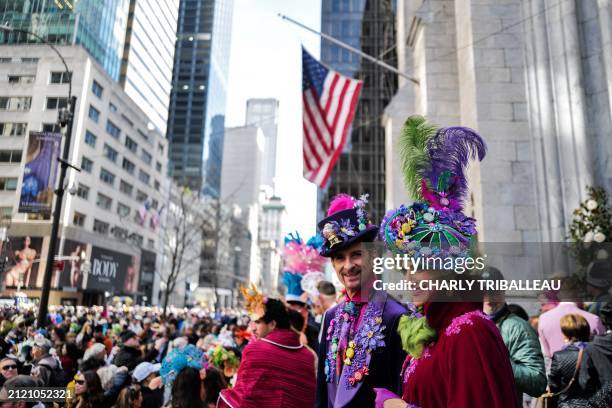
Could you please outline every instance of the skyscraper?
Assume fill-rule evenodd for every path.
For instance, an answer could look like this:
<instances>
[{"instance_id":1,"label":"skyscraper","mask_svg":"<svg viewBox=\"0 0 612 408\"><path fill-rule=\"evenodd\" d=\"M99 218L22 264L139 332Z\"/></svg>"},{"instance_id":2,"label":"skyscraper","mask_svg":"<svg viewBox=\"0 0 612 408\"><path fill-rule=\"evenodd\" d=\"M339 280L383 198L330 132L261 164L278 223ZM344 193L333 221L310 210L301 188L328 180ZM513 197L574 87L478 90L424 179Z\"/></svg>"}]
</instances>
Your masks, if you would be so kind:
<instances>
[{"instance_id":1,"label":"skyscraper","mask_svg":"<svg viewBox=\"0 0 612 408\"><path fill-rule=\"evenodd\" d=\"M203 192L213 197L219 197L220 193L225 117L226 93L233 6L233 0L181 0L180 3L171 97L167 133L171 143L170 154L172 175L178 183Z\"/></svg>"},{"instance_id":2,"label":"skyscraper","mask_svg":"<svg viewBox=\"0 0 612 408\"><path fill-rule=\"evenodd\" d=\"M276 157L278 110L279 103L277 99L269 98L264 99L256 98L247 100L246 121L245 125L258 127L262 129L264 138L264 148L262 164L261 184L270 187L271 191L274 187L274 179L276 175Z\"/></svg>"},{"instance_id":3,"label":"skyscraper","mask_svg":"<svg viewBox=\"0 0 612 408\"><path fill-rule=\"evenodd\" d=\"M36 0L30 1L24 0L0 1L0 21L15 28L33 32L55 44L81 44L97 62L101 64L112 79L118 80L119 76L124 45L129 9L129 0L108 0L104 1L94 0ZM39 42L35 38L19 32L5 33L0 31L0 43L9 44L32 42Z\"/></svg>"},{"instance_id":4,"label":"skyscraper","mask_svg":"<svg viewBox=\"0 0 612 408\"><path fill-rule=\"evenodd\" d=\"M384 215L385 197L385 134L381 122L384 109L393 96L397 88L397 78L395 74L343 48L322 39L321 48L321 61L325 64L345 75L364 80L362 91L352 127L351 137L332 174L328 188L319 192L319 209L326 208L330 198L339 193L348 193L354 196L369 192L372 219L376 222ZM395 0L322 0L322 31L370 55L375 56L392 66L397 66L397 56L395 48Z\"/></svg>"},{"instance_id":5,"label":"skyscraper","mask_svg":"<svg viewBox=\"0 0 612 408\"><path fill-rule=\"evenodd\" d=\"M130 0L125 43L121 66L120 81L127 94L138 104L149 117L154 126L165 134L167 124L169 100L171 86L179 0Z\"/></svg>"},{"instance_id":6,"label":"skyscraper","mask_svg":"<svg viewBox=\"0 0 612 408\"><path fill-rule=\"evenodd\" d=\"M179 0L33 0L0 1L0 21L12 27L36 33L52 43L82 45L88 52L105 70L112 79L120 82L125 91L147 115L154 128L165 134L166 129L173 63L174 48ZM0 43L15 44L39 41L20 32L5 33L0 30Z\"/></svg>"}]
</instances>

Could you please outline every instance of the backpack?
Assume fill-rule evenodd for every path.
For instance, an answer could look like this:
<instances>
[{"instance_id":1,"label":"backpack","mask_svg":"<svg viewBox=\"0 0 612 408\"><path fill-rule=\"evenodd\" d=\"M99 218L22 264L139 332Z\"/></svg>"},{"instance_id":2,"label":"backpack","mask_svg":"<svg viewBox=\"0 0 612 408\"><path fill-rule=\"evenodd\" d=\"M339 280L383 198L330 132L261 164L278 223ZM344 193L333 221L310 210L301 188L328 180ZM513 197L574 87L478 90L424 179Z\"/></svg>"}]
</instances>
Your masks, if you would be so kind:
<instances>
[{"instance_id":1,"label":"backpack","mask_svg":"<svg viewBox=\"0 0 612 408\"><path fill-rule=\"evenodd\" d=\"M50 371L49 384L45 385L48 387L58 387L65 388L69 382L67 378L66 374L60 366L59 364L54 367L48 365L43 363L44 364L38 364L38 366L43 367Z\"/></svg>"}]
</instances>

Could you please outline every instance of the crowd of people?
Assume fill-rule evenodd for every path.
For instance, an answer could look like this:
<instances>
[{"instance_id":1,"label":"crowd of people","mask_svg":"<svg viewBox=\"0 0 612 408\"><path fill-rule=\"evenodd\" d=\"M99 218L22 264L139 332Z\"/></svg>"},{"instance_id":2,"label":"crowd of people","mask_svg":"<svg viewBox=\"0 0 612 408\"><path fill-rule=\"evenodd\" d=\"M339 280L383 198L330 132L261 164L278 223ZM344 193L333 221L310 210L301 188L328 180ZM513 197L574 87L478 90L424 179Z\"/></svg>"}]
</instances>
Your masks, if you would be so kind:
<instances>
[{"instance_id":1,"label":"crowd of people","mask_svg":"<svg viewBox=\"0 0 612 408\"><path fill-rule=\"evenodd\" d=\"M611 262L603 259L590 263L584 280L595 301L586 305L579 301L580 278L565 278L559 291L542 293L539 315L531 316L517 304L508 304L504 291L470 293L436 288L412 291L409 303L402 302L383 290L373 290L372 247L367 244L379 238L392 253L424 258L467 258L472 254L476 233L476 220L463 214L467 183L464 172L469 157L484 159L485 144L473 130L465 128L437 128L427 125L423 118L413 117L407 120L403 137L406 163L402 163L409 191L418 201L389 211L379 225L371 222L366 211L367 195L357 199L343 193L332 200L325 217L317 224L321 235L305 243L296 235L286 241L283 281L288 289L284 297L265 297L255 285L241 289L244 299L243 308L216 313L201 309L170 309L168 313L141 306L54 307L43 325L36 324L33 311L8 306L0 310L0 402L12 387L61 387L67 391L66 399L52 404L78 408L131 407L143 408L178 407L282 408L323 407L429 408L612 407L612 339ZM412 282L471 278L503 280L503 272L489 265L482 271L457 274L452 270L432 267L406 273ZM325 279L320 268L328 261L335 272L340 288ZM41 406L52 403L9 401L7 406Z\"/></svg>"}]
</instances>

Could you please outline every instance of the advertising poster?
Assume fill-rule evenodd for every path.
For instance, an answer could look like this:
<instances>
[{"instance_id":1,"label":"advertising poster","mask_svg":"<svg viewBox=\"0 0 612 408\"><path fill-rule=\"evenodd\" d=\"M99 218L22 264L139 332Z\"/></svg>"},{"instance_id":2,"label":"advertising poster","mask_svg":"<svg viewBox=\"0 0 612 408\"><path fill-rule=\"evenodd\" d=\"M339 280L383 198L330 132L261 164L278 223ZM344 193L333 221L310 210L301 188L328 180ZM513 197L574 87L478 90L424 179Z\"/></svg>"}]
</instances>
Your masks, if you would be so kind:
<instances>
[{"instance_id":1,"label":"advertising poster","mask_svg":"<svg viewBox=\"0 0 612 408\"><path fill-rule=\"evenodd\" d=\"M64 242L63 256L64 262L64 269L59 274L58 279L53 281L58 283L53 287L63 288L82 289L83 283L84 267L87 261L86 244L76 241L66 239Z\"/></svg>"},{"instance_id":2,"label":"advertising poster","mask_svg":"<svg viewBox=\"0 0 612 408\"><path fill-rule=\"evenodd\" d=\"M3 282L5 287L10 288L32 288L36 287L37 276L40 265L40 255L42 247L43 237L34 237L26 236L24 237L10 237L3 250L9 260L3 275Z\"/></svg>"},{"instance_id":3,"label":"advertising poster","mask_svg":"<svg viewBox=\"0 0 612 408\"><path fill-rule=\"evenodd\" d=\"M87 281L87 289L91 290L106 291L116 295L121 294L131 294L137 290L138 279L137 258L138 257L94 246L91 253L91 265Z\"/></svg>"},{"instance_id":4,"label":"advertising poster","mask_svg":"<svg viewBox=\"0 0 612 408\"><path fill-rule=\"evenodd\" d=\"M60 148L62 135L60 133L38 132L30 132L26 154L24 171L20 197L19 208L19 213L35 213L50 214L52 205L53 193L58 166L58 159Z\"/></svg>"}]
</instances>

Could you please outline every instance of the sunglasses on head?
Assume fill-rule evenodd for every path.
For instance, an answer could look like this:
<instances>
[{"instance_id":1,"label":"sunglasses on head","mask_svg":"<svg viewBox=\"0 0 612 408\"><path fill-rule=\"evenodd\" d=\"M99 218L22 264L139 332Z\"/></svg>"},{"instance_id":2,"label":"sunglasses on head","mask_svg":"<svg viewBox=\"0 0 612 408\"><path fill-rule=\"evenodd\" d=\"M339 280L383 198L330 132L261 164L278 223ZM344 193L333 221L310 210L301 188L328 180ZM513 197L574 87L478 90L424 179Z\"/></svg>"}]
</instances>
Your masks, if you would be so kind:
<instances>
[{"instance_id":1,"label":"sunglasses on head","mask_svg":"<svg viewBox=\"0 0 612 408\"><path fill-rule=\"evenodd\" d=\"M9 365L2 367L1 370L4 370L17 369L17 365Z\"/></svg>"}]
</instances>

